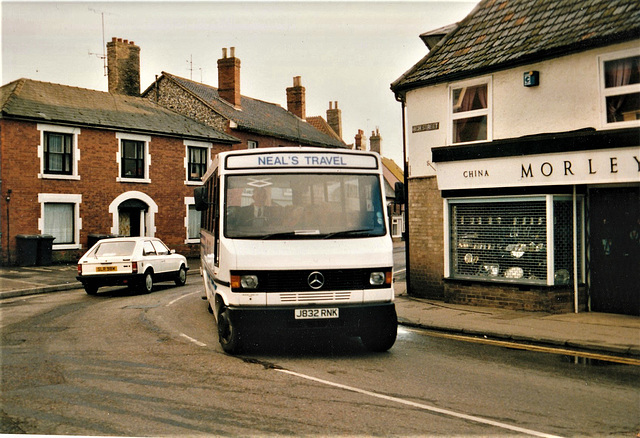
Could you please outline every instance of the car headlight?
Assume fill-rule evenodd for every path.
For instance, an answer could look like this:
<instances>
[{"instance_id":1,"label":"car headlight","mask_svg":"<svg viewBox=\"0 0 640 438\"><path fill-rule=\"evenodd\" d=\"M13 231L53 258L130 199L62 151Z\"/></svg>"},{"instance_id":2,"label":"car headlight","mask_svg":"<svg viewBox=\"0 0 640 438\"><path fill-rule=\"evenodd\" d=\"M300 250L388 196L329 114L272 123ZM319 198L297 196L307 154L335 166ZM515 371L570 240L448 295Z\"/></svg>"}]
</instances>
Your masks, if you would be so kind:
<instances>
[{"instance_id":1,"label":"car headlight","mask_svg":"<svg viewBox=\"0 0 640 438\"><path fill-rule=\"evenodd\" d=\"M391 271L375 271L371 272L369 280L370 284L374 286L381 286L386 284L390 285L391 283L392 275Z\"/></svg>"}]
</instances>

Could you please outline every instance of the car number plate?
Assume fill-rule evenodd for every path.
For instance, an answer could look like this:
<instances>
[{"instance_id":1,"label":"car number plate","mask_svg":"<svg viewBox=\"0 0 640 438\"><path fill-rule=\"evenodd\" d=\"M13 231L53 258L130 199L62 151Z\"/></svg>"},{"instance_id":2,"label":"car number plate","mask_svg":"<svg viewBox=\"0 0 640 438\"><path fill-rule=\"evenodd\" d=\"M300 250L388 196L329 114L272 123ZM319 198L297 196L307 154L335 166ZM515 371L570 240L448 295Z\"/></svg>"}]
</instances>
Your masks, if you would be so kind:
<instances>
[{"instance_id":1,"label":"car number plate","mask_svg":"<svg viewBox=\"0 0 640 438\"><path fill-rule=\"evenodd\" d=\"M295 319L318 319L339 318L339 308L320 308L318 309L295 309Z\"/></svg>"},{"instance_id":2,"label":"car number plate","mask_svg":"<svg viewBox=\"0 0 640 438\"><path fill-rule=\"evenodd\" d=\"M101 267L96 267L96 272L110 272L117 271L117 267L115 266L99 266Z\"/></svg>"}]
</instances>

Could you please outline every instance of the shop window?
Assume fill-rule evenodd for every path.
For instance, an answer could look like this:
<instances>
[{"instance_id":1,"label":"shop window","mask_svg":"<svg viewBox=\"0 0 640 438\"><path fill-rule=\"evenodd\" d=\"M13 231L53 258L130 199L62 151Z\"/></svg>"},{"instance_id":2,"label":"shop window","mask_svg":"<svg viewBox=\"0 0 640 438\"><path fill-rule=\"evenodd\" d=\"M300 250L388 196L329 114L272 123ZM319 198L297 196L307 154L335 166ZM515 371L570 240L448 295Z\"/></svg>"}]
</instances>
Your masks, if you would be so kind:
<instances>
[{"instance_id":1,"label":"shop window","mask_svg":"<svg viewBox=\"0 0 640 438\"><path fill-rule=\"evenodd\" d=\"M452 138L451 140L453 144L474 142L490 140L489 136L490 110L490 85L487 81L480 83L474 83L462 86L452 86L450 90L451 100L451 118Z\"/></svg>"},{"instance_id":2,"label":"shop window","mask_svg":"<svg viewBox=\"0 0 640 438\"><path fill-rule=\"evenodd\" d=\"M625 52L606 56L601 59L602 81L601 86L606 124L631 124L636 125L640 119L640 57L637 53Z\"/></svg>"},{"instance_id":3,"label":"shop window","mask_svg":"<svg viewBox=\"0 0 640 438\"><path fill-rule=\"evenodd\" d=\"M571 199L550 196L531 198L497 198L449 200L449 226L450 242L449 277L454 278L541 284L568 284L572 282L573 262L573 212ZM582 236L582 215L580 202L579 217L579 236ZM583 243L579 238L579 254L582 254ZM580 263L580 275L583 269Z\"/></svg>"}]
</instances>

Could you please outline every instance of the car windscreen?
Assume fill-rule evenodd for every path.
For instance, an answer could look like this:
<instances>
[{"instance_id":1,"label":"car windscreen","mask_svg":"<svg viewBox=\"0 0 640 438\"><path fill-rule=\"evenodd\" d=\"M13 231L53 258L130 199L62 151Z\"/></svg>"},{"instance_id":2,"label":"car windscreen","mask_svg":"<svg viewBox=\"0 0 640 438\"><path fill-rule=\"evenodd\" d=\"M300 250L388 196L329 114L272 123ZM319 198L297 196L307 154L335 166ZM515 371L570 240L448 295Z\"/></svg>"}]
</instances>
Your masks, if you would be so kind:
<instances>
[{"instance_id":1,"label":"car windscreen","mask_svg":"<svg viewBox=\"0 0 640 438\"><path fill-rule=\"evenodd\" d=\"M386 233L385 218L379 176L374 174L354 174L332 173L330 174L278 174L238 175L228 176L226 180L224 212L225 222L225 236L231 238L264 239L339 238L381 236Z\"/></svg>"},{"instance_id":2,"label":"car windscreen","mask_svg":"<svg viewBox=\"0 0 640 438\"><path fill-rule=\"evenodd\" d=\"M131 241L121 242L117 242L103 241L98 247L94 253L95 257L129 256L132 256L136 243L137 242Z\"/></svg>"}]
</instances>

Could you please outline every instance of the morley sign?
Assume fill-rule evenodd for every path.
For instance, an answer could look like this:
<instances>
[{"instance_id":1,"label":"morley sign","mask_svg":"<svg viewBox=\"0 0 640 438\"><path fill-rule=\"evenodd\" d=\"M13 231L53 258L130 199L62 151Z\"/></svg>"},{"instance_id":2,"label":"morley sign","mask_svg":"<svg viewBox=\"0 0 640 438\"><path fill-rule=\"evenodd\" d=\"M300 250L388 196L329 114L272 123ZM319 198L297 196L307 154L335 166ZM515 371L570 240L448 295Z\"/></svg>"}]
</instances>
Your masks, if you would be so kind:
<instances>
[{"instance_id":1,"label":"morley sign","mask_svg":"<svg viewBox=\"0 0 640 438\"><path fill-rule=\"evenodd\" d=\"M443 190L529 186L594 184L615 183L640 183L640 147L609 149L573 152L566 152L555 154L517 156L461 161L438 162L437 170L438 188Z\"/></svg>"}]
</instances>

